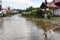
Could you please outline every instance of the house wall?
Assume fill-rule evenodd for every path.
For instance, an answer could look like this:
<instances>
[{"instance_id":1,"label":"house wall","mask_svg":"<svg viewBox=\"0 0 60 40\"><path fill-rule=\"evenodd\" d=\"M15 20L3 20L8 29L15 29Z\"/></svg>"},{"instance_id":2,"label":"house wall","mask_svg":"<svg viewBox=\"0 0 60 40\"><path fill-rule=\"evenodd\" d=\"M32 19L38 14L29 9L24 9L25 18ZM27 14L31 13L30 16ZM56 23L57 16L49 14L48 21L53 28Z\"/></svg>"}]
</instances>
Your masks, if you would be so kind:
<instances>
[{"instance_id":1,"label":"house wall","mask_svg":"<svg viewBox=\"0 0 60 40\"><path fill-rule=\"evenodd\" d=\"M60 9L54 9L54 12L53 9L51 9L51 11L53 14L54 15L60 16Z\"/></svg>"}]
</instances>

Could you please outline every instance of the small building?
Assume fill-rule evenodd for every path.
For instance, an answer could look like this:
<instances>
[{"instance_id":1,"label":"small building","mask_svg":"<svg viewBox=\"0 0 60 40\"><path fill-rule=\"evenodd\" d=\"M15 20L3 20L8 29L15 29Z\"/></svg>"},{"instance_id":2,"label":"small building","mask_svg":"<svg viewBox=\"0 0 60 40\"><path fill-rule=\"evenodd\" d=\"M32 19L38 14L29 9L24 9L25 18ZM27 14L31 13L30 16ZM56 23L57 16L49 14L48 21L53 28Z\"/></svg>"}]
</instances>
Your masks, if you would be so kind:
<instances>
[{"instance_id":1,"label":"small building","mask_svg":"<svg viewBox=\"0 0 60 40\"><path fill-rule=\"evenodd\" d=\"M60 0L54 0L51 2L46 2L48 3L45 5L44 1L40 7L43 9L45 8L45 6L50 9L53 14L55 15L59 15L60 17Z\"/></svg>"}]
</instances>

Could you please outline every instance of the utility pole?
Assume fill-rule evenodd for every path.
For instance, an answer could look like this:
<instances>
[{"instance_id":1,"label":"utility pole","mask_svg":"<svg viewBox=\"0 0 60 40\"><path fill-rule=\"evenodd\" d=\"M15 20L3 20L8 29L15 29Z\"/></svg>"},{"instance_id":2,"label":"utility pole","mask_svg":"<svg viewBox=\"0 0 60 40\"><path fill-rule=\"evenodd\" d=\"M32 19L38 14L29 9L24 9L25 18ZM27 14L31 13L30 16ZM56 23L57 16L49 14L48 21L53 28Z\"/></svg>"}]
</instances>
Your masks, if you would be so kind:
<instances>
[{"instance_id":1,"label":"utility pole","mask_svg":"<svg viewBox=\"0 0 60 40\"><path fill-rule=\"evenodd\" d=\"M0 12L2 9L2 0L0 0Z\"/></svg>"},{"instance_id":2,"label":"utility pole","mask_svg":"<svg viewBox=\"0 0 60 40\"><path fill-rule=\"evenodd\" d=\"M47 9L46 11L47 7L47 0L45 0L45 18L47 18ZM45 35L45 40L47 40L47 31L45 27L45 33L44 31Z\"/></svg>"},{"instance_id":3,"label":"utility pole","mask_svg":"<svg viewBox=\"0 0 60 40\"><path fill-rule=\"evenodd\" d=\"M47 7L47 0L45 0L45 18L47 18L47 9L46 11Z\"/></svg>"}]
</instances>

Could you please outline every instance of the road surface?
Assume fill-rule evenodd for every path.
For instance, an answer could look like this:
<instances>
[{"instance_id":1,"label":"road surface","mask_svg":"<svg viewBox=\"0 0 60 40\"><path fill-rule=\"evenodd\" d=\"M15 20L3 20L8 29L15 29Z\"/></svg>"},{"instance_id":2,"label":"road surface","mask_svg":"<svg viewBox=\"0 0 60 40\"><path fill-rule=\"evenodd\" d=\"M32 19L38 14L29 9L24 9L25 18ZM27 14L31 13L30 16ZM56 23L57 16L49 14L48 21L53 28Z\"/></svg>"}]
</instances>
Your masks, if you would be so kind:
<instances>
[{"instance_id":1,"label":"road surface","mask_svg":"<svg viewBox=\"0 0 60 40\"><path fill-rule=\"evenodd\" d=\"M37 25L32 21L22 17L23 16L19 16L17 13L17 15L12 15L14 16L8 17L0 18L0 40L44 40L44 34L43 36L44 31L40 28L37 28ZM52 32L48 32L48 40L60 40L60 33L58 33L51 31Z\"/></svg>"}]
</instances>

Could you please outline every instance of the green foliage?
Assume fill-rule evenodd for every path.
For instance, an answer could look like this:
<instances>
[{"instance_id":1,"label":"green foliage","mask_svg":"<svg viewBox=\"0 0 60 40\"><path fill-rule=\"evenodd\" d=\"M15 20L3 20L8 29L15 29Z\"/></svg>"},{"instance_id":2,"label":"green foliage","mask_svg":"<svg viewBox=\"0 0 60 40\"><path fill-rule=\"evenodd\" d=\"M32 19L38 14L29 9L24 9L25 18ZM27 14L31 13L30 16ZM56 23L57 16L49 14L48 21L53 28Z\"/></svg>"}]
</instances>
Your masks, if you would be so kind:
<instances>
[{"instance_id":1,"label":"green foliage","mask_svg":"<svg viewBox=\"0 0 60 40\"><path fill-rule=\"evenodd\" d=\"M47 13L51 13L51 11L49 10L47 10Z\"/></svg>"},{"instance_id":2,"label":"green foliage","mask_svg":"<svg viewBox=\"0 0 60 40\"><path fill-rule=\"evenodd\" d=\"M40 17L44 18L44 16L45 12L41 9L37 9L37 16Z\"/></svg>"},{"instance_id":3,"label":"green foliage","mask_svg":"<svg viewBox=\"0 0 60 40\"><path fill-rule=\"evenodd\" d=\"M26 8L26 10L22 11L22 14L23 16L32 17L44 18L45 10L44 12L41 8L37 8L29 7L30 8ZM48 10L47 12L49 12Z\"/></svg>"},{"instance_id":4,"label":"green foliage","mask_svg":"<svg viewBox=\"0 0 60 40\"><path fill-rule=\"evenodd\" d=\"M31 17L36 17L37 11L38 10L31 10L33 11L26 12L22 12L23 17L24 16Z\"/></svg>"},{"instance_id":5,"label":"green foliage","mask_svg":"<svg viewBox=\"0 0 60 40\"><path fill-rule=\"evenodd\" d=\"M17 14L17 13L8 12L7 15L12 15Z\"/></svg>"},{"instance_id":6,"label":"green foliage","mask_svg":"<svg viewBox=\"0 0 60 40\"><path fill-rule=\"evenodd\" d=\"M33 10L33 7L32 6L28 8L27 7L25 11L28 12Z\"/></svg>"},{"instance_id":7,"label":"green foliage","mask_svg":"<svg viewBox=\"0 0 60 40\"><path fill-rule=\"evenodd\" d=\"M24 16L28 16L28 18L31 14L31 12L22 12L23 17Z\"/></svg>"},{"instance_id":8,"label":"green foliage","mask_svg":"<svg viewBox=\"0 0 60 40\"><path fill-rule=\"evenodd\" d=\"M36 17L37 13L37 10L33 10L32 9L31 14L32 17Z\"/></svg>"},{"instance_id":9,"label":"green foliage","mask_svg":"<svg viewBox=\"0 0 60 40\"><path fill-rule=\"evenodd\" d=\"M24 11L20 9L16 9L16 11L19 11L17 12L22 13Z\"/></svg>"}]
</instances>

